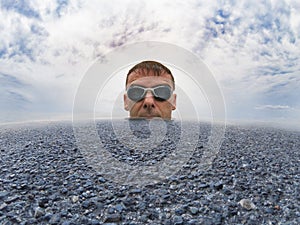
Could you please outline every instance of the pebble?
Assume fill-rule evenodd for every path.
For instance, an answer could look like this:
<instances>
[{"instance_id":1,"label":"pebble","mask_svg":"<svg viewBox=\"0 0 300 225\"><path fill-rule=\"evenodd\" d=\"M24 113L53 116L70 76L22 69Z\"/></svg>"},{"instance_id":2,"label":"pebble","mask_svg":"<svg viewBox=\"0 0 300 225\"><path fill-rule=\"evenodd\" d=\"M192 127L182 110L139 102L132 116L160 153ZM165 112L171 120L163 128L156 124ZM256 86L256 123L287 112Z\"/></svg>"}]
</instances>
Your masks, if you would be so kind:
<instances>
[{"instance_id":1,"label":"pebble","mask_svg":"<svg viewBox=\"0 0 300 225\"><path fill-rule=\"evenodd\" d=\"M7 205L4 201L0 206L0 209L1 211L5 209L8 205L8 203Z\"/></svg>"},{"instance_id":2,"label":"pebble","mask_svg":"<svg viewBox=\"0 0 300 225\"><path fill-rule=\"evenodd\" d=\"M256 207L254 203L249 199L243 199L239 201L239 204L244 208L248 210L256 209Z\"/></svg>"},{"instance_id":3,"label":"pebble","mask_svg":"<svg viewBox=\"0 0 300 225\"><path fill-rule=\"evenodd\" d=\"M121 204L117 204L115 207L116 210L120 213L124 210L126 210L126 206L122 203Z\"/></svg>"},{"instance_id":4,"label":"pebble","mask_svg":"<svg viewBox=\"0 0 300 225\"><path fill-rule=\"evenodd\" d=\"M300 133L279 129L256 127L228 126L222 147L210 167L200 167L201 158L210 134L210 124L200 124L201 134L192 157L181 169L164 180L146 186L136 185L119 185L91 167L76 144L72 124L54 123L51 125L36 127L4 128L0 125L0 148L6 151L0 151L1 166L0 171L0 224L21 224L25 225L52 224L154 224L291 224L299 224L300 210L299 196L300 176L299 165ZM137 138L142 138L144 150L138 149L131 151L124 143L120 143L109 121L102 121L97 124L101 141L116 159L134 166L147 166L158 163L174 151L176 147L175 139L180 130L180 126L170 125L172 129L161 144L154 148L148 148L151 144L147 139L151 133L142 131L141 127L134 128Z\"/></svg>"},{"instance_id":5,"label":"pebble","mask_svg":"<svg viewBox=\"0 0 300 225\"><path fill-rule=\"evenodd\" d=\"M183 223L183 218L180 216L174 216L173 220L173 224L176 225L182 225Z\"/></svg>"},{"instance_id":6,"label":"pebble","mask_svg":"<svg viewBox=\"0 0 300 225\"><path fill-rule=\"evenodd\" d=\"M107 215L106 216L106 217L104 221L106 223L119 222L123 219L122 218L120 214L109 214Z\"/></svg>"},{"instance_id":7,"label":"pebble","mask_svg":"<svg viewBox=\"0 0 300 225\"><path fill-rule=\"evenodd\" d=\"M72 202L74 203L78 202L79 198L79 196L72 196L71 199Z\"/></svg>"},{"instance_id":8,"label":"pebble","mask_svg":"<svg viewBox=\"0 0 300 225\"><path fill-rule=\"evenodd\" d=\"M194 207L190 207L189 210L190 211L192 215L196 215L198 212L198 208Z\"/></svg>"},{"instance_id":9,"label":"pebble","mask_svg":"<svg viewBox=\"0 0 300 225\"><path fill-rule=\"evenodd\" d=\"M219 191L220 190L223 188L223 182L221 181L219 181L213 184L213 185L215 189Z\"/></svg>"},{"instance_id":10,"label":"pebble","mask_svg":"<svg viewBox=\"0 0 300 225\"><path fill-rule=\"evenodd\" d=\"M130 193L133 194L138 194L142 192L142 190L140 189L132 189Z\"/></svg>"},{"instance_id":11,"label":"pebble","mask_svg":"<svg viewBox=\"0 0 300 225\"><path fill-rule=\"evenodd\" d=\"M38 218L44 215L45 213L45 212L42 208L38 207L37 207L34 212L34 217L37 218Z\"/></svg>"},{"instance_id":12,"label":"pebble","mask_svg":"<svg viewBox=\"0 0 300 225\"><path fill-rule=\"evenodd\" d=\"M8 204L13 202L17 200L18 198L19 200L19 196L11 196L13 197L9 197L5 200L6 204L7 202Z\"/></svg>"},{"instance_id":13,"label":"pebble","mask_svg":"<svg viewBox=\"0 0 300 225\"><path fill-rule=\"evenodd\" d=\"M52 216L49 222L51 224L59 224L61 219L60 215L59 214L56 214L52 215Z\"/></svg>"},{"instance_id":14,"label":"pebble","mask_svg":"<svg viewBox=\"0 0 300 225\"><path fill-rule=\"evenodd\" d=\"M9 195L9 192L5 191L1 191L0 194L0 199L3 199Z\"/></svg>"}]
</instances>

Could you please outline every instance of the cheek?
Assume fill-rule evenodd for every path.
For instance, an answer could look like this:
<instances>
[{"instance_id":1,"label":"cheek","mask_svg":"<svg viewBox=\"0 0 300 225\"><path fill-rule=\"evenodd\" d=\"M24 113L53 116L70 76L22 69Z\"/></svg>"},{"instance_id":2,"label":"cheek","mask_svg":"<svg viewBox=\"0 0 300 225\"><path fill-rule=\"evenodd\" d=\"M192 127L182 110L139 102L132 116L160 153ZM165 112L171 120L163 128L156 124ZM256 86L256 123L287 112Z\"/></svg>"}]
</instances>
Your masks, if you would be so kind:
<instances>
[{"instance_id":1,"label":"cheek","mask_svg":"<svg viewBox=\"0 0 300 225\"><path fill-rule=\"evenodd\" d=\"M129 104L129 109L135 111L133 110L137 110L140 106L142 103L143 102L136 102L130 101Z\"/></svg>"},{"instance_id":2,"label":"cheek","mask_svg":"<svg viewBox=\"0 0 300 225\"><path fill-rule=\"evenodd\" d=\"M157 102L156 104L161 111L169 110L173 107L172 106L171 102Z\"/></svg>"}]
</instances>

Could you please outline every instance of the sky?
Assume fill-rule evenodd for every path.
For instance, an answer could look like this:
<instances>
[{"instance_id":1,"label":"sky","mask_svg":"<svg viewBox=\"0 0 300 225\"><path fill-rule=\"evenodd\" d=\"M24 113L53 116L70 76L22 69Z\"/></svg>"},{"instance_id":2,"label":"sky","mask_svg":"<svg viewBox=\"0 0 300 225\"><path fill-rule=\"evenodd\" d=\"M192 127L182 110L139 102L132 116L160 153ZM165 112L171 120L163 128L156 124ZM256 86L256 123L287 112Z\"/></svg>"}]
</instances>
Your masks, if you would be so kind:
<instances>
[{"instance_id":1,"label":"sky","mask_svg":"<svg viewBox=\"0 0 300 225\"><path fill-rule=\"evenodd\" d=\"M96 60L121 46L143 41L156 41L170 43L181 47L193 53L206 64L211 71L223 94L226 110L227 121L268 122L300 127L300 13L300 2L296 0L270 0L240 1L236 0L220 1L193 0L181 1L154 0L150 1L142 0L91 0L87 1L79 0L0 0L0 123L28 120L71 118L74 99L77 89L86 72ZM116 86L111 83L104 96L98 103L100 110L109 109L108 105L112 105L119 116L127 115L116 99L116 93L120 101L122 85L125 79L120 72L116 79ZM179 106L184 107L184 102L180 102Z\"/></svg>"}]
</instances>

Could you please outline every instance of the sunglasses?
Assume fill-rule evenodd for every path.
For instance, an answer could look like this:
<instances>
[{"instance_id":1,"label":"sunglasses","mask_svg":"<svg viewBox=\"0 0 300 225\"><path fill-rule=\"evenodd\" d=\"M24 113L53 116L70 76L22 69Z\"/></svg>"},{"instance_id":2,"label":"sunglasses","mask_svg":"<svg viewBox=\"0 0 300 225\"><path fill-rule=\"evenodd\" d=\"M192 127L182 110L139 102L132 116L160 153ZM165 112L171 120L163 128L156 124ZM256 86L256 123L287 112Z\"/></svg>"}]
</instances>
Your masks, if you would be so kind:
<instances>
[{"instance_id":1,"label":"sunglasses","mask_svg":"<svg viewBox=\"0 0 300 225\"><path fill-rule=\"evenodd\" d=\"M172 91L170 86L168 85L160 85L155 87L149 88L147 88L142 86L132 85L134 86L130 86L127 90L127 95L131 100L136 102L140 101L145 98L147 92L150 91L156 100L161 101L165 101L171 97Z\"/></svg>"}]
</instances>

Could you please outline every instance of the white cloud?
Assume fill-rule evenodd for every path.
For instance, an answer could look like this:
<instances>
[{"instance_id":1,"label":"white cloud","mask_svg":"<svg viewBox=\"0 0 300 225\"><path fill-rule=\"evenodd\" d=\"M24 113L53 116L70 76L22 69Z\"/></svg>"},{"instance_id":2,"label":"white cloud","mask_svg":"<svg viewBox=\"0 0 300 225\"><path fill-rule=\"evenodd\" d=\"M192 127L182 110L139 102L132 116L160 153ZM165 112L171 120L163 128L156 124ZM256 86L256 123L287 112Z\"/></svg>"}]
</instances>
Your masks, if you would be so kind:
<instances>
[{"instance_id":1,"label":"white cloud","mask_svg":"<svg viewBox=\"0 0 300 225\"><path fill-rule=\"evenodd\" d=\"M259 105L261 106L256 106L255 109L262 110L288 110L293 109L289 106L285 105Z\"/></svg>"}]
</instances>

